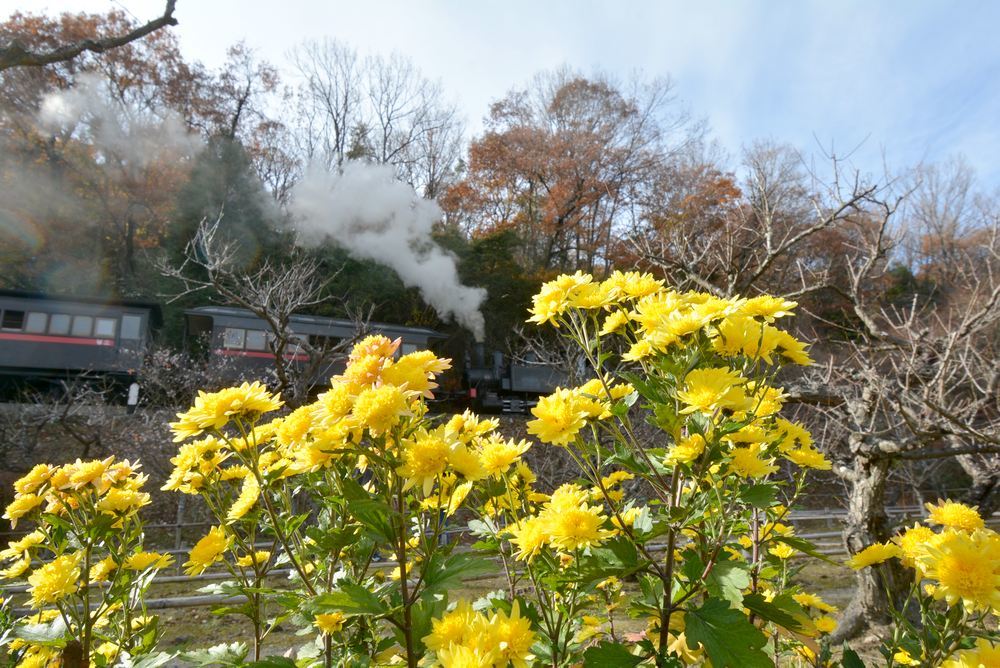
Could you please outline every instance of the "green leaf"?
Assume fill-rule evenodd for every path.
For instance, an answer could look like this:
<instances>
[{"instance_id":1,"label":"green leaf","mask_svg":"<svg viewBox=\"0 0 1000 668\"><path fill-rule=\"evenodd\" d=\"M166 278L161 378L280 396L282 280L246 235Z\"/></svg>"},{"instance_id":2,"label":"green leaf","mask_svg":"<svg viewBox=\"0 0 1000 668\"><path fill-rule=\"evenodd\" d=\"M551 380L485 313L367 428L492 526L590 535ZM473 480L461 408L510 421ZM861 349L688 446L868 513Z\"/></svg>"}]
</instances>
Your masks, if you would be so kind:
<instances>
[{"instance_id":1,"label":"green leaf","mask_svg":"<svg viewBox=\"0 0 1000 668\"><path fill-rule=\"evenodd\" d=\"M806 539L794 536L774 535L769 539L774 541L784 543L808 555L834 565L842 566L842 564L817 551L816 546Z\"/></svg>"},{"instance_id":2,"label":"green leaf","mask_svg":"<svg viewBox=\"0 0 1000 668\"><path fill-rule=\"evenodd\" d=\"M170 662L175 656L173 653L159 652L155 654L145 656L136 661L131 664L131 668L158 668Z\"/></svg>"},{"instance_id":3,"label":"green leaf","mask_svg":"<svg viewBox=\"0 0 1000 668\"><path fill-rule=\"evenodd\" d=\"M257 668L297 668L296 662L290 658L277 656L275 657L268 657L261 660L251 662L245 665L250 666Z\"/></svg>"},{"instance_id":4,"label":"green leaf","mask_svg":"<svg viewBox=\"0 0 1000 668\"><path fill-rule=\"evenodd\" d=\"M745 564L729 561L719 561L712 567L706 579L706 584L710 593L738 606L743 599L743 590L750 586L751 578Z\"/></svg>"},{"instance_id":5,"label":"green leaf","mask_svg":"<svg viewBox=\"0 0 1000 668\"><path fill-rule=\"evenodd\" d=\"M743 598L743 606L761 618L774 623L792 632L803 634L814 634L815 630L809 617L799 604L789 595L781 594L768 601L760 594L749 594Z\"/></svg>"},{"instance_id":6,"label":"green leaf","mask_svg":"<svg viewBox=\"0 0 1000 668\"><path fill-rule=\"evenodd\" d=\"M319 549L331 554L337 554L344 548L357 542L362 528L358 525L351 525L344 527L335 527L323 529L314 526L306 528L306 533L314 542Z\"/></svg>"},{"instance_id":7,"label":"green leaf","mask_svg":"<svg viewBox=\"0 0 1000 668\"><path fill-rule=\"evenodd\" d=\"M337 590L319 595L311 600L308 605L310 609L320 613L334 610L342 612L347 616L366 615L381 615L387 613L387 608L377 596L361 585L349 582L341 582Z\"/></svg>"},{"instance_id":8,"label":"green leaf","mask_svg":"<svg viewBox=\"0 0 1000 668\"><path fill-rule=\"evenodd\" d=\"M708 600L699 608L687 611L685 618L685 632L688 643L692 648L703 647L715 668L771 668L774 664L761 649L766 643L766 637L750 623L746 616L739 611L732 609L725 601L713 598Z\"/></svg>"},{"instance_id":9,"label":"green leaf","mask_svg":"<svg viewBox=\"0 0 1000 668\"><path fill-rule=\"evenodd\" d=\"M743 489L740 494L740 496L744 502L751 506L764 509L772 506L777 495L778 487L772 484L756 484Z\"/></svg>"},{"instance_id":10,"label":"green leaf","mask_svg":"<svg viewBox=\"0 0 1000 668\"><path fill-rule=\"evenodd\" d=\"M497 567L495 563L473 553L462 553L449 556L442 564L439 559L434 559L428 564L425 579L426 586L425 592L434 593L454 587L462 586L464 579L495 572Z\"/></svg>"},{"instance_id":11,"label":"green leaf","mask_svg":"<svg viewBox=\"0 0 1000 668\"><path fill-rule=\"evenodd\" d=\"M865 664L857 653L847 645L844 645L843 649L841 665L844 668L865 668Z\"/></svg>"},{"instance_id":12,"label":"green leaf","mask_svg":"<svg viewBox=\"0 0 1000 668\"><path fill-rule=\"evenodd\" d=\"M624 645L603 641L599 645L588 648L584 653L584 668L631 668L638 665L643 658L632 655Z\"/></svg>"},{"instance_id":13,"label":"green leaf","mask_svg":"<svg viewBox=\"0 0 1000 668\"><path fill-rule=\"evenodd\" d=\"M240 642L228 644L221 644L205 649L186 652L181 653L180 657L182 661L199 666L242 666L248 651L247 644Z\"/></svg>"},{"instance_id":14,"label":"green leaf","mask_svg":"<svg viewBox=\"0 0 1000 668\"><path fill-rule=\"evenodd\" d=\"M67 631L67 627L61 616L49 622L43 623L17 625L14 630L14 636L32 644L46 646L65 646L65 638Z\"/></svg>"}]
</instances>

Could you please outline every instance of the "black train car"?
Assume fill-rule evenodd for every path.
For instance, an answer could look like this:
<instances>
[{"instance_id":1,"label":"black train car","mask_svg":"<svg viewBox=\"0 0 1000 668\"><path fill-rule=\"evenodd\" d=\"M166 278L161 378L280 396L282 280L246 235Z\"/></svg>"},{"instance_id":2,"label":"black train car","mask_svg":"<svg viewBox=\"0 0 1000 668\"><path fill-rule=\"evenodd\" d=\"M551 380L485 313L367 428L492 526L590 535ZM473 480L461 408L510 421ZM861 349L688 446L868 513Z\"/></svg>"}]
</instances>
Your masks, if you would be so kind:
<instances>
[{"instance_id":1,"label":"black train car","mask_svg":"<svg viewBox=\"0 0 1000 668\"><path fill-rule=\"evenodd\" d=\"M154 303L137 300L115 300L61 296L0 289L0 381L7 387L18 386L26 382L56 383L86 375L96 376L123 383L131 382L142 363L153 330L162 324L160 306Z\"/></svg>"},{"instance_id":2,"label":"black train car","mask_svg":"<svg viewBox=\"0 0 1000 668\"><path fill-rule=\"evenodd\" d=\"M559 386L567 386L569 377L563 370L541 363L518 363L506 358L500 350L488 354L482 344L475 344L466 356L465 384L468 390L469 404L478 412L526 413L537 404L539 398L552 392Z\"/></svg>"},{"instance_id":3,"label":"black train car","mask_svg":"<svg viewBox=\"0 0 1000 668\"><path fill-rule=\"evenodd\" d=\"M206 306L185 310L186 341L201 340L207 345L207 354L228 379L246 379L261 378L272 369L274 360L270 345L271 334L267 324L247 309L222 306ZM286 358L301 362L308 360L306 354L294 344L294 338L299 337L315 347L331 347L340 341L355 337L357 324L350 320L301 315L292 315L289 325L294 334L293 342L286 354ZM374 334L383 334L391 339L402 338L400 349L402 354L433 347L433 343L445 339L444 335L433 330L380 323L369 323L368 330ZM343 371L343 360L318 372L317 383Z\"/></svg>"}]
</instances>

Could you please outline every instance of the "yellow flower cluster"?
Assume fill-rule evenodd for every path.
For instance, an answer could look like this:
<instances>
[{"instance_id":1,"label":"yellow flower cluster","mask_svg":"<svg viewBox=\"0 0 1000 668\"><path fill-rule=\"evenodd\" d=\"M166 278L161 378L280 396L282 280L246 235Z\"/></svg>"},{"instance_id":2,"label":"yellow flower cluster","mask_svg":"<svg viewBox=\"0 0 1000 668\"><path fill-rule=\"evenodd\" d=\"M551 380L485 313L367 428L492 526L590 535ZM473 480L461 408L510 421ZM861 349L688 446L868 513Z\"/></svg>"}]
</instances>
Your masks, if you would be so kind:
<instances>
[{"instance_id":1,"label":"yellow flower cluster","mask_svg":"<svg viewBox=\"0 0 1000 668\"><path fill-rule=\"evenodd\" d=\"M1000 535L986 526L975 508L948 500L926 505L929 512L928 522L942 526L940 532L918 524L900 533L889 543L877 543L866 548L852 557L847 564L858 569L881 563L892 558L898 558L904 566L914 568L927 593L951 606L961 603L967 611L997 614L1000 610Z\"/></svg>"},{"instance_id":2,"label":"yellow flower cluster","mask_svg":"<svg viewBox=\"0 0 1000 668\"><path fill-rule=\"evenodd\" d=\"M508 529L512 542L517 548L516 559L531 561L545 546L550 546L560 552L566 553L597 545L613 535L614 531L604 526L609 522L602 506L588 504L591 495L579 485L568 483L556 489L538 514L520 519Z\"/></svg>"},{"instance_id":3,"label":"yellow flower cluster","mask_svg":"<svg viewBox=\"0 0 1000 668\"><path fill-rule=\"evenodd\" d=\"M663 460L666 466L694 466L705 457L713 441L723 443L723 451L710 453L709 464L722 460L721 474L756 480L777 472L777 455L800 467L824 470L832 468L804 428L777 416L786 397L782 390L744 377L747 362L773 364L777 357L799 364L811 364L803 344L771 323L792 313L796 303L765 295L747 299L725 299L702 293L680 293L665 289L662 283L645 274L615 272L604 282L595 282L591 276L579 273L564 275L544 285L535 299L531 322L573 324L574 337L586 330L586 312L609 311L598 336L619 335L625 338L627 348L622 361L648 361L691 348L701 348L704 361L677 378L673 392L679 420L687 416L708 422L708 430L679 429ZM549 444L568 446L581 436L584 428L611 417L613 404L633 391L633 387L596 379L576 389L560 389L541 399L531 412L536 419L528 423L528 432ZM741 429L714 437L712 432L723 420L745 424Z\"/></svg>"},{"instance_id":4,"label":"yellow flower cluster","mask_svg":"<svg viewBox=\"0 0 1000 668\"><path fill-rule=\"evenodd\" d=\"M230 545L230 539L222 527L212 527L209 532L197 542L190 552L189 560L184 564L187 575L197 575L204 572L206 568L220 560Z\"/></svg>"},{"instance_id":5,"label":"yellow flower cluster","mask_svg":"<svg viewBox=\"0 0 1000 668\"><path fill-rule=\"evenodd\" d=\"M147 477L137 473L138 465L125 460L116 462L113 456L103 460L80 461L57 467L39 463L14 484L15 497L2 516L10 521L13 529L22 518L35 522L39 527L19 539L8 543L8 547L0 551L0 562L7 564L0 572L1 579L15 579L27 573L40 550L54 550L48 540L49 525L42 514L60 515L82 531L98 515L112 516L116 527L150 502L149 494L140 490ZM39 567L27 577L33 592L33 602L39 605L53 602L75 591L78 578L79 559L72 554L58 554L56 559Z\"/></svg>"},{"instance_id":6,"label":"yellow flower cluster","mask_svg":"<svg viewBox=\"0 0 1000 668\"><path fill-rule=\"evenodd\" d=\"M186 412L177 415L178 421L169 424L174 432L174 441L178 442L200 434L207 430L219 430L235 418L240 417L253 419L260 414L277 410L282 404L279 397L272 396L260 382L245 383L238 387L228 388L212 393L200 391L193 407Z\"/></svg>"},{"instance_id":7,"label":"yellow flower cluster","mask_svg":"<svg viewBox=\"0 0 1000 668\"><path fill-rule=\"evenodd\" d=\"M149 494L140 491L148 476L137 474L138 465L125 460L118 462L112 457L102 460L78 461L59 467L53 467L47 464L38 464L24 476L15 482L15 499L6 508L3 517L11 521L12 528L16 527L17 521L23 517L30 516L37 510L46 513L59 515L78 508L95 509L99 512L121 519L133 514L140 508L150 502Z\"/></svg>"},{"instance_id":8,"label":"yellow flower cluster","mask_svg":"<svg viewBox=\"0 0 1000 668\"><path fill-rule=\"evenodd\" d=\"M378 437L385 435L405 418L423 410L418 400L429 396L436 385L434 378L451 364L427 351L419 351L395 358L400 341L377 335L364 338L353 349L344 373L331 379L331 388L320 395L315 403L300 408L281 418L257 425L262 414L278 410L282 405L280 397L271 394L260 383L244 384L212 393L201 392L190 411L178 414L178 420L171 424L177 442L207 433L203 438L183 444L172 461L175 467L164 489L196 494L207 486L231 480L243 483L239 497L229 514L229 521L238 519L251 509L260 489L260 481L251 481L246 465L252 460L264 475L283 477L320 470L332 465L338 456L360 442L365 433ZM235 456L239 463L234 466L224 465Z\"/></svg>"},{"instance_id":9,"label":"yellow flower cluster","mask_svg":"<svg viewBox=\"0 0 1000 668\"><path fill-rule=\"evenodd\" d=\"M592 276L579 272L572 275L563 275L545 284L534 298L529 321L541 324L550 322L558 327L572 310L602 310L610 312L601 329L601 335L616 333L629 337L632 346L623 358L627 361L643 360L697 336L706 336L715 352L725 357L742 356L772 364L775 354L790 362L807 365L812 362L802 342L772 325L775 320L792 314L797 303L767 295L750 298L725 299L706 293L691 292L681 293L663 288L662 282L647 274L615 271L604 282L595 282Z\"/></svg>"},{"instance_id":10,"label":"yellow flower cluster","mask_svg":"<svg viewBox=\"0 0 1000 668\"><path fill-rule=\"evenodd\" d=\"M536 636L532 630L530 621L520 615L519 604L515 601L509 614L499 610L489 617L472 609L468 601L462 600L449 612L439 619L433 619L431 633L423 638L426 647L435 653L438 664L445 668L455 668L473 666L485 668L512 666L516 668L527 668L536 657L530 652Z\"/></svg>"},{"instance_id":11,"label":"yellow flower cluster","mask_svg":"<svg viewBox=\"0 0 1000 668\"><path fill-rule=\"evenodd\" d=\"M1000 665L1000 646L992 643L985 639L978 639L974 648L960 651L941 664L940 668L992 668Z\"/></svg>"},{"instance_id":12,"label":"yellow flower cluster","mask_svg":"<svg viewBox=\"0 0 1000 668\"><path fill-rule=\"evenodd\" d=\"M552 394L541 398L536 406L532 409L532 413L537 419L527 422L527 433L537 436L543 442L562 446L569 445L590 420L603 420L611 417L611 407L613 403L632 393L635 389L629 384L612 382L595 378L579 387L570 389L558 388Z\"/></svg>"},{"instance_id":13,"label":"yellow flower cluster","mask_svg":"<svg viewBox=\"0 0 1000 668\"><path fill-rule=\"evenodd\" d=\"M404 489L418 487L425 496L430 496L436 481L446 480L450 483L439 488L443 490L454 485L455 479L448 476L459 476L469 482L480 480L486 477L501 478L531 446L527 441L505 440L494 433L498 422L494 420L480 421L469 412L453 417L448 423L430 430L422 428L403 441L401 450L402 464L396 471L405 481Z\"/></svg>"}]
</instances>

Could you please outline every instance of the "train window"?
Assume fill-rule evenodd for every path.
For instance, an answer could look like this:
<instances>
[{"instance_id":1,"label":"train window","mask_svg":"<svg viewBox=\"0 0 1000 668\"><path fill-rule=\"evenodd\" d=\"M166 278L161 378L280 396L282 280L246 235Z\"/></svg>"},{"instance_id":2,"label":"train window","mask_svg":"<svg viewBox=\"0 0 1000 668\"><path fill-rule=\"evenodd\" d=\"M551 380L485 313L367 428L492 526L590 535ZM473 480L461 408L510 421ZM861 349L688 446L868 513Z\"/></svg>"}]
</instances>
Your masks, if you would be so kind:
<instances>
[{"instance_id":1,"label":"train window","mask_svg":"<svg viewBox=\"0 0 1000 668\"><path fill-rule=\"evenodd\" d=\"M266 339L265 332L260 330L246 330L245 347L248 350L262 351L266 350Z\"/></svg>"},{"instance_id":2,"label":"train window","mask_svg":"<svg viewBox=\"0 0 1000 668\"><path fill-rule=\"evenodd\" d=\"M71 332L71 336L84 337L88 337L92 335L93 321L93 316L73 316Z\"/></svg>"},{"instance_id":3,"label":"train window","mask_svg":"<svg viewBox=\"0 0 1000 668\"><path fill-rule=\"evenodd\" d=\"M141 325L142 320L140 315L123 315L121 321L121 339L127 339L136 340L140 339Z\"/></svg>"},{"instance_id":4,"label":"train window","mask_svg":"<svg viewBox=\"0 0 1000 668\"><path fill-rule=\"evenodd\" d=\"M226 348L237 349L241 349L244 347L244 343L246 330L239 328L224 328L223 345Z\"/></svg>"},{"instance_id":5,"label":"train window","mask_svg":"<svg viewBox=\"0 0 1000 668\"><path fill-rule=\"evenodd\" d=\"M52 314L49 323L48 333L54 335L67 335L70 331L71 316L64 314Z\"/></svg>"},{"instance_id":6,"label":"train window","mask_svg":"<svg viewBox=\"0 0 1000 668\"><path fill-rule=\"evenodd\" d=\"M0 324L0 329L7 330L21 331L23 328L25 316L25 312L18 310L4 310Z\"/></svg>"},{"instance_id":7,"label":"train window","mask_svg":"<svg viewBox=\"0 0 1000 668\"><path fill-rule=\"evenodd\" d=\"M105 318L99 317L95 319L94 330L94 336L98 338L106 338L113 339L115 335L117 320L113 318Z\"/></svg>"},{"instance_id":8,"label":"train window","mask_svg":"<svg viewBox=\"0 0 1000 668\"><path fill-rule=\"evenodd\" d=\"M28 312L25 324L24 331L28 333L44 334L46 330L48 322L48 316L46 313L34 312Z\"/></svg>"}]
</instances>

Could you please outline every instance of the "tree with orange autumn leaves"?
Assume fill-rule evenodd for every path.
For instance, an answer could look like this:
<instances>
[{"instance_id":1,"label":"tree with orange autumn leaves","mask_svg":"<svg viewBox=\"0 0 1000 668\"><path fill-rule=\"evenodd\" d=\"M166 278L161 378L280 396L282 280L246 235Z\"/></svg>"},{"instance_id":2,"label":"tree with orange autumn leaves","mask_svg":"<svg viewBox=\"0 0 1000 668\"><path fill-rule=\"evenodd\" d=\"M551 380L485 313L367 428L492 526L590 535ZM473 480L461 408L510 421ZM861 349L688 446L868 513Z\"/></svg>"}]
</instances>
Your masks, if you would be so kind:
<instances>
[{"instance_id":1,"label":"tree with orange autumn leaves","mask_svg":"<svg viewBox=\"0 0 1000 668\"><path fill-rule=\"evenodd\" d=\"M513 91L491 106L485 133L470 144L467 175L442 198L450 220L475 236L513 229L521 239L520 261L530 273L581 270L602 272L608 267L617 236L658 168L677 150L699 139L702 129L675 102L669 80L620 84L603 77L588 78L568 70L538 76L529 89Z\"/></svg>"}]
</instances>

